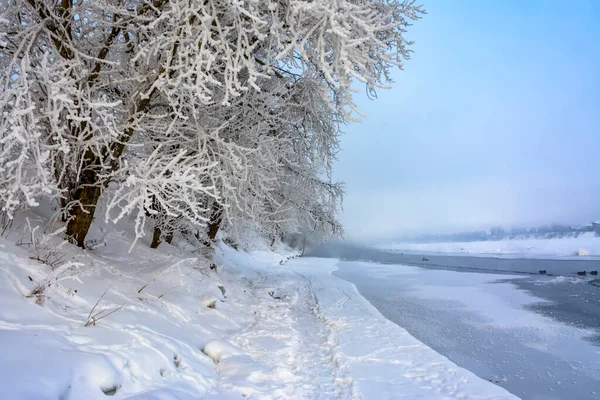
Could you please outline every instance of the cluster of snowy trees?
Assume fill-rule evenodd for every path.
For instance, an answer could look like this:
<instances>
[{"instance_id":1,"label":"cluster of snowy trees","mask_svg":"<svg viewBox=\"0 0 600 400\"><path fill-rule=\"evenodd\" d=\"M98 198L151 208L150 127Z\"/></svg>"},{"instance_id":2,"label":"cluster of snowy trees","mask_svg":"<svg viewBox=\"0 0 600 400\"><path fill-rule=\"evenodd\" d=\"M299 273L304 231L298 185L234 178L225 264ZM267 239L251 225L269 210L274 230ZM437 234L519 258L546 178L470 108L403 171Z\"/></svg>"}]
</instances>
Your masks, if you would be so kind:
<instances>
[{"instance_id":1,"label":"cluster of snowy trees","mask_svg":"<svg viewBox=\"0 0 600 400\"><path fill-rule=\"evenodd\" d=\"M251 229L272 240L300 232L319 237L339 234L342 228L336 218L343 193L342 185L331 180L331 167L336 153L341 125L353 121L352 84L364 86L371 94L390 83L389 69L400 66L410 56L409 43L404 36L407 26L424 11L411 1L369 0L0 0L0 211L8 217L37 204L42 196L57 203L69 238L83 248L94 217L114 222L131 216L138 237L154 230L153 246L178 234L207 242L221 229L238 236ZM96 213L100 198L108 206Z\"/></svg>"},{"instance_id":2,"label":"cluster of snowy trees","mask_svg":"<svg viewBox=\"0 0 600 400\"><path fill-rule=\"evenodd\" d=\"M536 238L543 239L576 237L587 232L596 232L596 236L600 236L600 224L593 222L591 224L583 226L577 225L572 225L552 224L535 227L511 227L511 228L496 226L484 231L474 231L443 234L425 234L411 237L401 238L400 240L416 243L462 242L489 241L520 239Z\"/></svg>"}]
</instances>

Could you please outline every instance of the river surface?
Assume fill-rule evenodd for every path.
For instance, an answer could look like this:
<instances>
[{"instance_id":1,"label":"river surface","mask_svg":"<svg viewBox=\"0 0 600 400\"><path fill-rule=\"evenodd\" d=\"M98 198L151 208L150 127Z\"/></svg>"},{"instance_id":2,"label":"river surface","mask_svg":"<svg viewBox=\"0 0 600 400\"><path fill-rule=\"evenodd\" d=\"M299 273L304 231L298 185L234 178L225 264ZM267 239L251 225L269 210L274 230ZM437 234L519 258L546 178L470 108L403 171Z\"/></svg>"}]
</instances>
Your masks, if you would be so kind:
<instances>
[{"instance_id":1,"label":"river surface","mask_svg":"<svg viewBox=\"0 0 600 400\"><path fill-rule=\"evenodd\" d=\"M588 273L597 268L598 261L514 259L392 253L373 249L315 250L309 255L341 258L335 275L353 283L362 295L387 318L457 364L525 399L540 400L567 399L600 399L600 281ZM576 271L589 271L585 276L577 276ZM546 275L538 274L545 269Z\"/></svg>"}]
</instances>

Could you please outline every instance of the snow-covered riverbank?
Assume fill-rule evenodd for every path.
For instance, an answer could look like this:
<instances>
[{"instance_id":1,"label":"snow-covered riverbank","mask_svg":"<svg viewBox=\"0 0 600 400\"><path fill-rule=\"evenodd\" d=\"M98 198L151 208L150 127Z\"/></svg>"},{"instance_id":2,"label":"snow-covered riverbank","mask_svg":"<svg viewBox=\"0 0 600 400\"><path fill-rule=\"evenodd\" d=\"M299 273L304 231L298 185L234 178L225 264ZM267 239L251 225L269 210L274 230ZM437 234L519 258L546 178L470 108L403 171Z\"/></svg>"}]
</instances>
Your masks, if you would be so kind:
<instances>
[{"instance_id":1,"label":"snow-covered riverbank","mask_svg":"<svg viewBox=\"0 0 600 400\"><path fill-rule=\"evenodd\" d=\"M139 245L129 255L125 252L130 244L114 232L105 239L111 244L87 253L71 254L82 264L72 278L50 283L43 296L25 297L44 280L50 268L31 259L23 248L0 240L0 382L3 387L3 397L13 399L105 399L107 395L119 399L242 399L354 399L439 398L512 399L509 393L459 367L412 337L405 330L386 320L358 293L352 284L332 276L335 259L294 259L280 266L283 255L269 252L243 253L221 245L216 274L201 256L181 253L173 247L163 245L157 252Z\"/></svg>"},{"instance_id":2,"label":"snow-covered riverbank","mask_svg":"<svg viewBox=\"0 0 600 400\"><path fill-rule=\"evenodd\" d=\"M438 270L398 264L343 260L337 264L339 268L334 275L355 283L361 294L373 304L382 314L437 351L483 378L494 382L524 399L547 400L565 399L598 400L600 380L600 298L598 288L584 278L516 275L495 273L461 272L454 270Z\"/></svg>"},{"instance_id":3,"label":"snow-covered riverbank","mask_svg":"<svg viewBox=\"0 0 600 400\"><path fill-rule=\"evenodd\" d=\"M591 256L600 257L600 238L591 233L585 233L576 238L569 238L541 239L533 238L491 241L455 242L431 243L395 243L376 246L382 250L408 251L427 253L439 253L467 255L489 255L511 257L553 258Z\"/></svg>"}]
</instances>

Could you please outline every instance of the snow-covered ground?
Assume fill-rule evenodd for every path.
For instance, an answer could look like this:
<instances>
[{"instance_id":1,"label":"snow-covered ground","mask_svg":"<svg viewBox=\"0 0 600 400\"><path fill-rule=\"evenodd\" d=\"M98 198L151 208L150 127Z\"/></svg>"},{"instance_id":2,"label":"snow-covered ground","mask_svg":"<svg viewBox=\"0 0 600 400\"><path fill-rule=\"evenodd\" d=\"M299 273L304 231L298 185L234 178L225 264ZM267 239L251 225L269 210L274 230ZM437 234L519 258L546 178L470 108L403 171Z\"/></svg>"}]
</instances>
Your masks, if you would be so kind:
<instances>
[{"instance_id":1,"label":"snow-covered ground","mask_svg":"<svg viewBox=\"0 0 600 400\"><path fill-rule=\"evenodd\" d=\"M378 248L389 250L455 254L512 256L521 257L539 257L600 256L600 238L590 232L583 234L576 238L548 239L519 239L495 241L456 242L440 243L400 243L382 245Z\"/></svg>"},{"instance_id":2,"label":"snow-covered ground","mask_svg":"<svg viewBox=\"0 0 600 400\"><path fill-rule=\"evenodd\" d=\"M411 336L403 329L385 319L358 293L353 285L330 274L335 268L336 260L303 258L279 264L284 255L266 251L246 253L221 245L216 256L217 271L212 271L202 255L182 251L166 244L153 251L140 242L129 254L130 240L115 231L104 235L106 245L86 252L70 247L67 262L80 262L78 266L55 275L57 279L44 282L52 268L32 259L31 249L0 238L0 382L3 399L104 399L108 396L118 399L416 399L513 399L508 392L457 366ZM43 294L29 296L42 284L46 285Z\"/></svg>"}]
</instances>

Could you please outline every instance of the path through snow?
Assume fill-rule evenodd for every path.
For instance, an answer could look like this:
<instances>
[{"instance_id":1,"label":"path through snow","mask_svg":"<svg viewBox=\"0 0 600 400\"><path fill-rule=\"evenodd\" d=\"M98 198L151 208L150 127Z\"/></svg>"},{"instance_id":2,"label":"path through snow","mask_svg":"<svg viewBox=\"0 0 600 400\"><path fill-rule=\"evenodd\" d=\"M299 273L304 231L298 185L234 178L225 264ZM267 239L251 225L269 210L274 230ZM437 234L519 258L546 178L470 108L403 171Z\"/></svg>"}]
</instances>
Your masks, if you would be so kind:
<instances>
[{"instance_id":1,"label":"path through snow","mask_svg":"<svg viewBox=\"0 0 600 400\"><path fill-rule=\"evenodd\" d=\"M315 310L317 306L315 297L311 290L308 280L298 274L282 274L272 273L267 276L258 272L257 279L249 282L253 295L258 298L265 293L277 302L267 301L263 304L259 304L255 311L256 321L249 329L235 336L232 340L255 358L268 365L280 365L276 368L283 378L287 377L289 382L288 394L308 399L324 399L347 398L345 385L336 380L337 372L331 358L330 350L333 344L329 342L331 334L326 325L318 319Z\"/></svg>"},{"instance_id":2,"label":"path through snow","mask_svg":"<svg viewBox=\"0 0 600 400\"><path fill-rule=\"evenodd\" d=\"M275 371L289 378L288 398L317 399L509 399L517 398L505 390L477 377L469 371L459 367L414 338L403 329L382 317L377 310L359 295L354 285L332 276L337 260L310 258L294 259L281 267L265 266L259 262L244 266L243 270L255 297L268 296L275 299L276 303L257 304L256 322L245 331L234 337L233 341L259 361L274 367ZM244 265L238 254L230 253L234 265Z\"/></svg>"}]
</instances>

